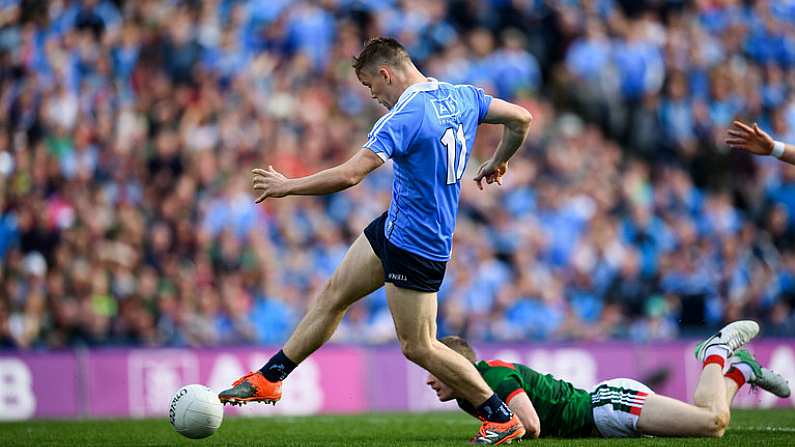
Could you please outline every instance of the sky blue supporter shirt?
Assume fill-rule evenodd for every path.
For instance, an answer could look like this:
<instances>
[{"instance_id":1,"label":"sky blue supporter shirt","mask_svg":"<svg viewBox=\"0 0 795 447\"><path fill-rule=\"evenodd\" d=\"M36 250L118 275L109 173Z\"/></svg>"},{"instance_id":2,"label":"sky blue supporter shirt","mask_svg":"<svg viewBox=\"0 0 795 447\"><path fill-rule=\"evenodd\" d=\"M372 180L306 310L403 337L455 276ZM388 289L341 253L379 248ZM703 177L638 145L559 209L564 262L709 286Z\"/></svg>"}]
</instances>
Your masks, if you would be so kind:
<instances>
[{"instance_id":1,"label":"sky blue supporter shirt","mask_svg":"<svg viewBox=\"0 0 795 447\"><path fill-rule=\"evenodd\" d=\"M393 159L394 175L392 198L385 227L385 235L391 243L407 251L431 260L445 261L450 259L460 192L460 183L475 140L477 126L485 118L492 98L481 89L468 85L453 85L431 78L426 82L412 85L404 91L392 109L375 123L363 147L370 149L384 160Z\"/></svg>"}]
</instances>

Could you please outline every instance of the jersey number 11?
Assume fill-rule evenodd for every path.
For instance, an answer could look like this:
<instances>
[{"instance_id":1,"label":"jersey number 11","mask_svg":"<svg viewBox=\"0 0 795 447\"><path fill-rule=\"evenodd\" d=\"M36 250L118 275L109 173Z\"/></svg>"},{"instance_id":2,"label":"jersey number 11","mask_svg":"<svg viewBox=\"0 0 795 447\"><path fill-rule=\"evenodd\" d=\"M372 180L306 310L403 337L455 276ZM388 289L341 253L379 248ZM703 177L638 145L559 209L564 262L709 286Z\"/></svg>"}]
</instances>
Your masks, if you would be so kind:
<instances>
[{"instance_id":1,"label":"jersey number 11","mask_svg":"<svg viewBox=\"0 0 795 447\"><path fill-rule=\"evenodd\" d=\"M460 180L463 174L466 159L467 147L463 127L460 123L455 134L453 128L447 128L442 136L441 141L447 148L447 184L453 184ZM455 164L456 158L456 137L461 146L457 169Z\"/></svg>"}]
</instances>

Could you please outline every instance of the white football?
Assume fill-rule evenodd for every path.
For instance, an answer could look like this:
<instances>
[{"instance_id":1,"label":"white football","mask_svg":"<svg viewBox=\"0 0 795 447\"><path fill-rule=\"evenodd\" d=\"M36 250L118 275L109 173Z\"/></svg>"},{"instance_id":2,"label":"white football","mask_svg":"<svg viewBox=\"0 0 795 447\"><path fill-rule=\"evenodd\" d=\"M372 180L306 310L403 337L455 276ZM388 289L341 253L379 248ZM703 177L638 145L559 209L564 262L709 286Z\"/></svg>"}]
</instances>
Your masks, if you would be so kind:
<instances>
[{"instance_id":1,"label":"white football","mask_svg":"<svg viewBox=\"0 0 795 447\"><path fill-rule=\"evenodd\" d=\"M177 432L189 438L198 439L210 436L220 427L223 419L223 406L214 391L204 385L192 384L184 387L177 391L171 401L169 412L169 418L172 425Z\"/></svg>"}]
</instances>

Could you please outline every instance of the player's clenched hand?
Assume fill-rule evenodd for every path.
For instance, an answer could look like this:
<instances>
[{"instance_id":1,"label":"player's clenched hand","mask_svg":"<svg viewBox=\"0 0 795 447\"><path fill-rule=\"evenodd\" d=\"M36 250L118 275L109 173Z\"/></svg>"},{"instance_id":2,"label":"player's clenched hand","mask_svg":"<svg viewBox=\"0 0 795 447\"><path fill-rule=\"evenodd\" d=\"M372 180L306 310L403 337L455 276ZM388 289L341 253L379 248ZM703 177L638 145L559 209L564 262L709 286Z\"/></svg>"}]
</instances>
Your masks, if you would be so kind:
<instances>
[{"instance_id":1,"label":"player's clenched hand","mask_svg":"<svg viewBox=\"0 0 795 447\"><path fill-rule=\"evenodd\" d=\"M751 127L739 121L734 121L728 132L729 137L726 140L726 144L733 149L741 149L759 155L769 155L773 149L774 141L767 133L760 129L756 123Z\"/></svg>"},{"instance_id":2,"label":"player's clenched hand","mask_svg":"<svg viewBox=\"0 0 795 447\"><path fill-rule=\"evenodd\" d=\"M256 169L252 170L252 185L254 190L260 194L254 203L260 203L269 197L276 198L283 197L287 195L285 184L288 179L280 173L275 170L269 165L267 170L263 169Z\"/></svg>"},{"instance_id":3,"label":"player's clenched hand","mask_svg":"<svg viewBox=\"0 0 795 447\"><path fill-rule=\"evenodd\" d=\"M480 166L476 175L473 180L476 182L480 190L483 190L482 180L485 179L487 184L497 183L497 184L502 186L501 179L507 170L507 161L496 165L493 160L488 160Z\"/></svg>"}]
</instances>

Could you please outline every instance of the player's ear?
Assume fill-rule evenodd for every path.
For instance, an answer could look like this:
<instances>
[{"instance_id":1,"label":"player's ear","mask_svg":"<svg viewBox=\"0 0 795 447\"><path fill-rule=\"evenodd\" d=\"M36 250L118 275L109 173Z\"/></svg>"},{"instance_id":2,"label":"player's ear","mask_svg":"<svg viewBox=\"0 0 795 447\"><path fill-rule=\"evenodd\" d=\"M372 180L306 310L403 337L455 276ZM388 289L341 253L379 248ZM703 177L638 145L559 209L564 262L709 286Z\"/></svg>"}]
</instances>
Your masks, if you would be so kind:
<instances>
[{"instance_id":1,"label":"player's ear","mask_svg":"<svg viewBox=\"0 0 795 447\"><path fill-rule=\"evenodd\" d=\"M378 70L379 75L383 78L386 84L389 85L391 84L391 78L392 78L391 74L387 68L383 66L380 66Z\"/></svg>"}]
</instances>

